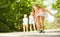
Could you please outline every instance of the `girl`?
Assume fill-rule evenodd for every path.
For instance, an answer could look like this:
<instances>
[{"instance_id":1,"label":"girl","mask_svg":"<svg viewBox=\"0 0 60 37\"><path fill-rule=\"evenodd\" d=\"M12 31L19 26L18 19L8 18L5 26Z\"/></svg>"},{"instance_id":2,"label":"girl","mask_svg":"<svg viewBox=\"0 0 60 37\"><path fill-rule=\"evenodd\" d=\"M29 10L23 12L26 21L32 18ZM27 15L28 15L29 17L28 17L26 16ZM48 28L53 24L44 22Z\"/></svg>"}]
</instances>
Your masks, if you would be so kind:
<instances>
[{"instance_id":1,"label":"girl","mask_svg":"<svg viewBox=\"0 0 60 37\"><path fill-rule=\"evenodd\" d=\"M34 32L35 30L35 24L33 16L33 15L32 11L29 17L29 21L30 27L30 31L32 31L32 24L34 27Z\"/></svg>"},{"instance_id":2,"label":"girl","mask_svg":"<svg viewBox=\"0 0 60 37\"><path fill-rule=\"evenodd\" d=\"M28 31L28 19L26 14L24 14L23 23L23 30L25 33L25 30Z\"/></svg>"},{"instance_id":3,"label":"girl","mask_svg":"<svg viewBox=\"0 0 60 37\"><path fill-rule=\"evenodd\" d=\"M53 16L53 14L52 14L47 10L39 6L37 5L39 4L35 4L32 9L32 12L34 12L35 21L37 28L37 30L40 30L40 32L43 32L44 28L44 19L46 15L46 13L48 13Z\"/></svg>"}]
</instances>

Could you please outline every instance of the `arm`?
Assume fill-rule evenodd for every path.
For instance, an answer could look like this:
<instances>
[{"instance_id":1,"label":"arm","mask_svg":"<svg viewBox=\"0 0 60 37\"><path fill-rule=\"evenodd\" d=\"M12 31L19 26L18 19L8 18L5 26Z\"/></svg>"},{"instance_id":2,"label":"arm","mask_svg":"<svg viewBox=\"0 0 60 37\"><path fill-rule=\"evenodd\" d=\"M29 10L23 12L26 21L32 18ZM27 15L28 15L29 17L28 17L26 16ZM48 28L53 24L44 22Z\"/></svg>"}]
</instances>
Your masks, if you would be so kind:
<instances>
[{"instance_id":1,"label":"arm","mask_svg":"<svg viewBox=\"0 0 60 37\"><path fill-rule=\"evenodd\" d=\"M54 16L50 11L46 10L45 9L46 12L53 16Z\"/></svg>"}]
</instances>

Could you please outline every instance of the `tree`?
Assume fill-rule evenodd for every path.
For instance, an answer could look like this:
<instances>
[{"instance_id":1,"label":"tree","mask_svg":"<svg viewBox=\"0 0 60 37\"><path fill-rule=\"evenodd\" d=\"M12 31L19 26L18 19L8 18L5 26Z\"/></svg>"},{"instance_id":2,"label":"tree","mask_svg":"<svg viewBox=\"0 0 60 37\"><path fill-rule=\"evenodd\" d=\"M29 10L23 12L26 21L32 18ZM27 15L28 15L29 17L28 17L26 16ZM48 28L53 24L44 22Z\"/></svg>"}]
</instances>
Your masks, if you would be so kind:
<instances>
[{"instance_id":1,"label":"tree","mask_svg":"<svg viewBox=\"0 0 60 37\"><path fill-rule=\"evenodd\" d=\"M53 8L58 10L57 14L55 16L56 18L60 18L60 0L57 0L56 3L53 4Z\"/></svg>"},{"instance_id":2,"label":"tree","mask_svg":"<svg viewBox=\"0 0 60 37\"><path fill-rule=\"evenodd\" d=\"M4 1L0 0L0 32L4 32L17 31L22 31L22 21L23 15L24 13L28 15L29 15L29 14L31 11L32 3L36 2L34 1L36 0L28 0L24 1L26 0L21 0L18 2L15 0L2 0Z\"/></svg>"}]
</instances>

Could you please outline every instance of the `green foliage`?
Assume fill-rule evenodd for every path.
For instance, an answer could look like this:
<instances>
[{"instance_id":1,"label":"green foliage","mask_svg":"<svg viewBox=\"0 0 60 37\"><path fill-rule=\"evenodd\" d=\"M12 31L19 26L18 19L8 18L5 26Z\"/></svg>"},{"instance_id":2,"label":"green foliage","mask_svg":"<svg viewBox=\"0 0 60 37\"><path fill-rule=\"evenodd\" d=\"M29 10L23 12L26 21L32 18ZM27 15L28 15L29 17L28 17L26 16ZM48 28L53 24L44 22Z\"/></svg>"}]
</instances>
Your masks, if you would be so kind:
<instances>
[{"instance_id":1,"label":"green foliage","mask_svg":"<svg viewBox=\"0 0 60 37\"><path fill-rule=\"evenodd\" d=\"M55 4L54 2L53 5L52 5L54 9L57 9L58 11L56 15L55 16L56 18L60 18L60 0L57 0Z\"/></svg>"},{"instance_id":2,"label":"green foliage","mask_svg":"<svg viewBox=\"0 0 60 37\"><path fill-rule=\"evenodd\" d=\"M17 0L0 0L0 32L11 32L12 31L14 32L14 31L22 31L23 30L22 19L24 14L27 14L29 16L30 12L32 11L32 7L34 3L38 3L41 7L46 7L43 5L43 0L20 0L18 3ZM57 13L56 17L59 17L60 18L60 2L59 2L60 0L58 0L56 4L53 5L53 8L57 8L58 9L58 13ZM46 25L45 26L46 26ZM46 27L47 28L47 27ZM49 28L48 29L49 29Z\"/></svg>"},{"instance_id":3,"label":"green foliage","mask_svg":"<svg viewBox=\"0 0 60 37\"><path fill-rule=\"evenodd\" d=\"M0 0L0 32L4 32L17 31L22 31L22 19L24 14L25 14L29 15L31 11L32 5L35 1L36 0L21 0L18 2L15 1L17 0L2 0L4 1Z\"/></svg>"}]
</instances>

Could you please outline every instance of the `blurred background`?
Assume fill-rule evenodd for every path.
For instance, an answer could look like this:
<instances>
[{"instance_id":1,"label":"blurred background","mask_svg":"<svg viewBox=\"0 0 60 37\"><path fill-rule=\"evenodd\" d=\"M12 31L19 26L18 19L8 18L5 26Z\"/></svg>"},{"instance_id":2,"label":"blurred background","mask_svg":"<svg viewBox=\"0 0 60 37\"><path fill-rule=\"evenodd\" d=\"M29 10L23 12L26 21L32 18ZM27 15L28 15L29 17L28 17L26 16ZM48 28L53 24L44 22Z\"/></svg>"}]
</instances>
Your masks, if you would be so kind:
<instances>
[{"instance_id":1,"label":"blurred background","mask_svg":"<svg viewBox=\"0 0 60 37\"><path fill-rule=\"evenodd\" d=\"M53 14L55 15L53 16L52 16L48 14L47 15L47 16L44 21L45 30L54 30L54 29L56 30L60 30L60 0L0 0L0 32L19 32L23 31L23 27L22 20L24 14L27 14L29 18L29 16L31 11L32 11L32 7L34 3L40 4L38 5L40 6L47 9L48 10ZM28 25L28 27L29 27L29 26ZM29 28L29 30L30 30L30 29Z\"/></svg>"}]
</instances>

